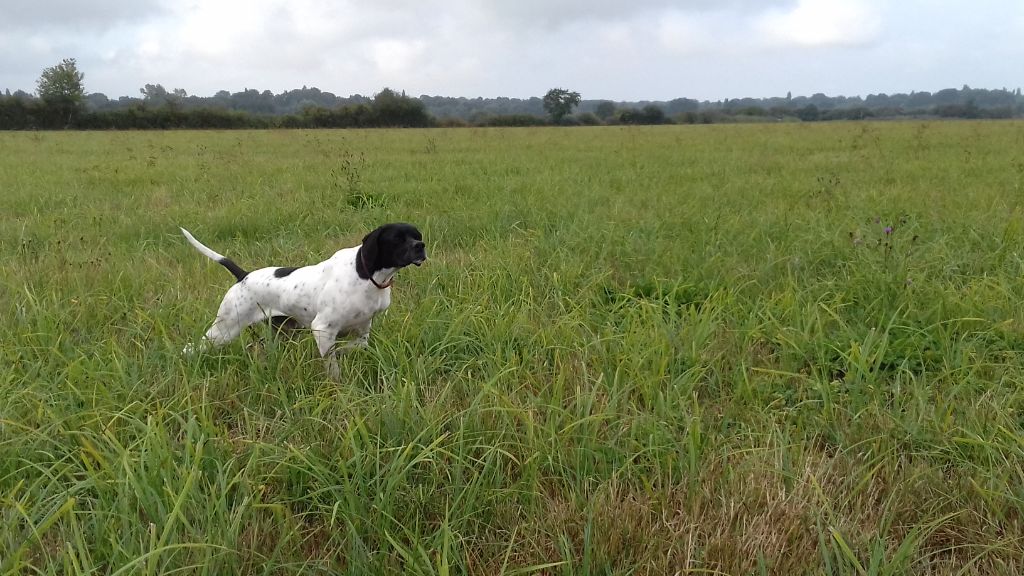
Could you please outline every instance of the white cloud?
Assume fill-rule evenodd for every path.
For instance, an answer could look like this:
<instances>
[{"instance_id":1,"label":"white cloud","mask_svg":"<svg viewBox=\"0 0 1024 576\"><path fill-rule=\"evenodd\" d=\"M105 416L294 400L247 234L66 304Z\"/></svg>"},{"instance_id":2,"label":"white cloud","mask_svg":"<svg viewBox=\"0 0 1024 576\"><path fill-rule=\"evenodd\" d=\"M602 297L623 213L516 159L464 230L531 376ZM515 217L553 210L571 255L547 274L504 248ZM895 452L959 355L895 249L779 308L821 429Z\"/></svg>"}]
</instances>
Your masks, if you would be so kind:
<instances>
[{"instance_id":1,"label":"white cloud","mask_svg":"<svg viewBox=\"0 0 1024 576\"><path fill-rule=\"evenodd\" d=\"M811 47L845 45L863 45L877 38L882 28L881 19L875 7L863 0L799 0L796 5L786 9L773 8L764 13L759 20L758 27L768 40L784 45L791 44Z\"/></svg>"},{"instance_id":2,"label":"white cloud","mask_svg":"<svg viewBox=\"0 0 1024 576\"><path fill-rule=\"evenodd\" d=\"M411 71L416 65L418 61L423 54L425 46L424 42L415 40L411 41L396 39L382 39L371 41L370 48L372 59L379 71L385 74L390 75Z\"/></svg>"},{"instance_id":3,"label":"white cloud","mask_svg":"<svg viewBox=\"0 0 1024 576\"><path fill-rule=\"evenodd\" d=\"M717 98L825 91L853 94L962 85L989 86L1016 85L1011 68L1024 57L1019 38L1024 11L1017 0L994 0L976 5L950 0L755 0L426 0L413 3L405 0L110 0L42 0L9 2L17 8L0 18L0 88L31 90L41 70L67 57L77 58L88 90L114 95L135 95L145 82L202 95L252 88L277 92L306 85L341 94L370 94L386 86L416 94L529 97L559 84L581 92L585 98L636 99Z\"/></svg>"},{"instance_id":4,"label":"white cloud","mask_svg":"<svg viewBox=\"0 0 1024 576\"><path fill-rule=\"evenodd\" d=\"M668 11L695 13L706 12L763 9L770 6L787 4L790 0L634 0L630 1L616 0L484 0L479 3L481 12L497 21L516 27L541 28L557 28L583 22L617 21L651 15L660 15Z\"/></svg>"},{"instance_id":5,"label":"white cloud","mask_svg":"<svg viewBox=\"0 0 1024 576\"><path fill-rule=\"evenodd\" d=\"M668 12L659 18L655 30L660 46L677 55L694 55L703 54L713 51L730 52L734 50L737 44L745 43L744 36L741 32L746 26L742 18L735 11L721 12L706 12L688 13L673 10Z\"/></svg>"}]
</instances>

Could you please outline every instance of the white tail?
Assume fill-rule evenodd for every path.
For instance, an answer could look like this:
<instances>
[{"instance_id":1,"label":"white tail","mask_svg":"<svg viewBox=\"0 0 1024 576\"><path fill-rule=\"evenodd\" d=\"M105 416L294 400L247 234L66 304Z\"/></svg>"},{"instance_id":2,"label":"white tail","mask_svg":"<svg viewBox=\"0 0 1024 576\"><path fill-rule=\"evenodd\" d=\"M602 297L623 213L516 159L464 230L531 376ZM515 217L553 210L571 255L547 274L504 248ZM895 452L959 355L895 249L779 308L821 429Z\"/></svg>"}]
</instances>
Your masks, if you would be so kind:
<instances>
[{"instance_id":1,"label":"white tail","mask_svg":"<svg viewBox=\"0 0 1024 576\"><path fill-rule=\"evenodd\" d=\"M183 228L180 228L185 237L191 245L197 249L201 253L214 261L219 262L226 259L226 257L209 248L200 242L187 230Z\"/></svg>"}]
</instances>

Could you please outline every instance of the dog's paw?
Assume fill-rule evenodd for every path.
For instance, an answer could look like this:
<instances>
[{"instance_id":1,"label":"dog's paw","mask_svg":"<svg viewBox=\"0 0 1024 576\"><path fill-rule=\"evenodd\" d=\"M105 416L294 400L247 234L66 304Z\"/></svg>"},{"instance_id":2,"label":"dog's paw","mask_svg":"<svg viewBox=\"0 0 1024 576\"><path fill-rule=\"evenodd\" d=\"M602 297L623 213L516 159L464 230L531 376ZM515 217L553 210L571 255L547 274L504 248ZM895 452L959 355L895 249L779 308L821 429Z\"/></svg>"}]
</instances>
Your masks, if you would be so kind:
<instances>
[{"instance_id":1,"label":"dog's paw","mask_svg":"<svg viewBox=\"0 0 1024 576\"><path fill-rule=\"evenodd\" d=\"M325 369L330 380L334 382L340 382L340 367L337 359L332 356L325 360Z\"/></svg>"}]
</instances>

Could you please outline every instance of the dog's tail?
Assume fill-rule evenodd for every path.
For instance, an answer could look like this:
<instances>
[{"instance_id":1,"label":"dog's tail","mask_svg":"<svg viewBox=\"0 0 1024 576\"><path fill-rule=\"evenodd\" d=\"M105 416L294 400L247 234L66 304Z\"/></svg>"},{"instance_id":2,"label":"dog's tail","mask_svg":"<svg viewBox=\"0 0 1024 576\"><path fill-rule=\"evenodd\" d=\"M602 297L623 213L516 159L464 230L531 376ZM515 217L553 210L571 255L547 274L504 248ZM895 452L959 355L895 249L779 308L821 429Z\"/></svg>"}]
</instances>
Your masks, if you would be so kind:
<instances>
[{"instance_id":1,"label":"dog's tail","mask_svg":"<svg viewBox=\"0 0 1024 576\"><path fill-rule=\"evenodd\" d=\"M233 261L211 249L200 242L188 231L184 228L180 228L187 241L202 254L222 265L230 271L236 278L240 282L247 276L248 272L244 270Z\"/></svg>"}]
</instances>

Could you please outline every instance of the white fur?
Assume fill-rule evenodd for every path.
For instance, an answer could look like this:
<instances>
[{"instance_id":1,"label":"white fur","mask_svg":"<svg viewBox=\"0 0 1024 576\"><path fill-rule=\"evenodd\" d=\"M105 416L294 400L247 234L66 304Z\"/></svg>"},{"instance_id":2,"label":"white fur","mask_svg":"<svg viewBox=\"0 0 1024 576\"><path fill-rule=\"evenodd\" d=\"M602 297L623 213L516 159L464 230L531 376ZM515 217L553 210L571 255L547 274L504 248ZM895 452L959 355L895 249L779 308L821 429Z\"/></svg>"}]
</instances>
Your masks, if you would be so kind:
<instances>
[{"instance_id":1,"label":"white fur","mask_svg":"<svg viewBox=\"0 0 1024 576\"><path fill-rule=\"evenodd\" d=\"M211 259L217 261L225 258L226 257L199 242L189 231L183 228L179 228L182 232L189 243L201 253Z\"/></svg>"},{"instance_id":2,"label":"white fur","mask_svg":"<svg viewBox=\"0 0 1024 576\"><path fill-rule=\"evenodd\" d=\"M337 355L353 347L366 345L373 317L388 308L391 300L391 288L377 288L371 281L358 277L355 260L360 246L341 249L325 261L297 269L287 276L278 278L273 275L278 266L254 270L228 290L221 303L216 318L198 347L189 343L183 351L188 354L211 345L221 346L235 339L245 327L265 320L272 316L288 316L304 327L311 328L330 376L336 379L339 374ZM201 253L215 261L225 258L196 240L187 230L181 229L187 240ZM397 270L385 269L376 271L373 278L384 286ZM352 337L351 341L341 346L335 346L339 337Z\"/></svg>"}]
</instances>

